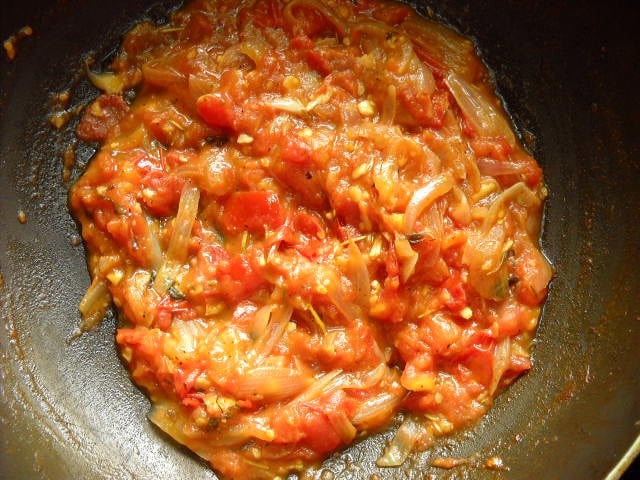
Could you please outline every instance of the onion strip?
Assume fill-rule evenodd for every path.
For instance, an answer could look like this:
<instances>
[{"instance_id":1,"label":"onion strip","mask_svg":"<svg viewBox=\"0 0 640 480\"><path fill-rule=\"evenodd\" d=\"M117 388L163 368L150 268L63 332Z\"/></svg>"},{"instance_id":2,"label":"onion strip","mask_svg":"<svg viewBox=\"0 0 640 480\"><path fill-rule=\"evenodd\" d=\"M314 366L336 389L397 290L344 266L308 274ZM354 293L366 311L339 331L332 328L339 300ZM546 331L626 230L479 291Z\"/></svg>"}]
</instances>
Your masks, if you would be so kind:
<instances>
[{"instance_id":1,"label":"onion strip","mask_svg":"<svg viewBox=\"0 0 640 480\"><path fill-rule=\"evenodd\" d=\"M465 116L479 135L491 137L501 136L507 140L511 146L516 144L515 137L506 118L495 106L491 104L478 87L465 81L459 76L454 73L449 73L445 79L445 83Z\"/></svg>"},{"instance_id":2,"label":"onion strip","mask_svg":"<svg viewBox=\"0 0 640 480\"><path fill-rule=\"evenodd\" d=\"M396 467L402 465L412 451L414 446L417 442L422 433L424 433L424 428L414 420L411 416L407 416L396 432L393 438L385 450L384 454L376 462L379 467Z\"/></svg>"},{"instance_id":3,"label":"onion strip","mask_svg":"<svg viewBox=\"0 0 640 480\"><path fill-rule=\"evenodd\" d=\"M495 224L499 217L500 212L504 209L508 203L518 200L526 206L538 206L540 203L540 199L522 182L518 182L502 192L498 198L493 202L484 220L482 227L482 231L486 233Z\"/></svg>"},{"instance_id":4,"label":"onion strip","mask_svg":"<svg viewBox=\"0 0 640 480\"><path fill-rule=\"evenodd\" d=\"M435 201L439 197L446 194L454 185L454 181L449 173L445 173L437 176L424 186L414 192L407 206L404 217L404 233L408 235L412 233L416 222L420 214Z\"/></svg>"}]
</instances>

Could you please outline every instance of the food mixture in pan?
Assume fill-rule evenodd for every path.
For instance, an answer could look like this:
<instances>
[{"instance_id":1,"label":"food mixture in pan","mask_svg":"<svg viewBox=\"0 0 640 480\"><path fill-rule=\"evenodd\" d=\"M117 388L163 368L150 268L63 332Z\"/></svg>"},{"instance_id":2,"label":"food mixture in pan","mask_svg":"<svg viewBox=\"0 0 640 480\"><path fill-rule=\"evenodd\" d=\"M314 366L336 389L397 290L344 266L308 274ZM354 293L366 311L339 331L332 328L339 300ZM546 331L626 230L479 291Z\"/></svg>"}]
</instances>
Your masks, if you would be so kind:
<instances>
[{"instance_id":1,"label":"food mixture in pan","mask_svg":"<svg viewBox=\"0 0 640 480\"><path fill-rule=\"evenodd\" d=\"M104 91L86 110L77 130L78 137L102 146L70 193L70 202L88 249L92 283L81 304L85 328L97 323L112 299L122 319L115 339L134 382L147 392L152 401L151 422L205 459L225 478L273 478L320 463L328 455L401 418L401 424L378 460L380 466L401 466L411 451L427 449L435 437L469 425L487 411L497 393L531 367L530 347L552 272L537 245L545 190L539 165L520 145L472 42L446 27L418 15L405 5L374 0L195 0L173 14L167 24L140 23L128 33L108 73L90 73L91 80Z\"/></svg>"}]
</instances>

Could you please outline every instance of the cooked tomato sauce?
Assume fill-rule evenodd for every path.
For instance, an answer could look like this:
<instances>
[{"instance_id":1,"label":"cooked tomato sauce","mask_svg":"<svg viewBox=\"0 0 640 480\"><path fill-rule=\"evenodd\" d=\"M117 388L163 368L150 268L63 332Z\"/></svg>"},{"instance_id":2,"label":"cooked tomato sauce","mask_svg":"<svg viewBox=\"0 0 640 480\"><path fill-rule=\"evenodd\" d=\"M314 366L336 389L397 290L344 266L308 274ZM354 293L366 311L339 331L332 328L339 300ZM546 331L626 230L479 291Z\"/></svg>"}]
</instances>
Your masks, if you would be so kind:
<instances>
[{"instance_id":1,"label":"cooked tomato sauce","mask_svg":"<svg viewBox=\"0 0 640 480\"><path fill-rule=\"evenodd\" d=\"M307 468L365 434L386 428L400 411L406 418L378 465L401 465L412 449L426 449L434 437L469 425L489 408L496 393L531 367L529 350L552 271L537 245L545 190L539 165L520 145L471 42L446 27L418 15L405 5L375 0L196 0L174 13L168 25L139 24L127 34L110 73L92 75L105 93L88 107L77 131L82 139L101 142L101 148L70 193L71 208L81 224L93 281L81 305L86 326L96 322L111 298L122 317L116 340L134 382L148 392L153 405L150 419L179 442L198 453L225 478L271 478ZM122 92L134 88L135 100L126 103Z\"/></svg>"}]
</instances>

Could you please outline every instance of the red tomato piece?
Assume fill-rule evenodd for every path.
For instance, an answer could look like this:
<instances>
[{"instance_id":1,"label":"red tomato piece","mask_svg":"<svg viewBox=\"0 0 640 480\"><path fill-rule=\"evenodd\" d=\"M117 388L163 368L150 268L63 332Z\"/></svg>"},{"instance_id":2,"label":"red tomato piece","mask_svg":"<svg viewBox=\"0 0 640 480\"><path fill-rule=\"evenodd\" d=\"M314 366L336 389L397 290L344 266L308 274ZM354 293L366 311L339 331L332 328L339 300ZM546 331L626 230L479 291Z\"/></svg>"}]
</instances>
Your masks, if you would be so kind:
<instances>
[{"instance_id":1,"label":"red tomato piece","mask_svg":"<svg viewBox=\"0 0 640 480\"><path fill-rule=\"evenodd\" d=\"M331 423L326 413L320 408L311 404L302 405L297 409L301 417L299 427L305 438L302 442L318 454L324 454L332 451L339 447L341 443L341 439Z\"/></svg>"},{"instance_id":2,"label":"red tomato piece","mask_svg":"<svg viewBox=\"0 0 640 480\"><path fill-rule=\"evenodd\" d=\"M96 99L86 110L76 130L77 136L82 140L90 142L104 141L110 130L129 112L129 107L121 95L111 95L103 94Z\"/></svg>"},{"instance_id":3,"label":"red tomato piece","mask_svg":"<svg viewBox=\"0 0 640 480\"><path fill-rule=\"evenodd\" d=\"M391 25L397 25L404 21L411 12L411 10L409 6L398 4L384 4L381 7L373 11L373 16L377 19Z\"/></svg>"},{"instance_id":4,"label":"red tomato piece","mask_svg":"<svg viewBox=\"0 0 640 480\"><path fill-rule=\"evenodd\" d=\"M297 165L307 165L313 162L312 150L311 146L297 135L293 133L284 139L281 150L281 157L284 162L291 163Z\"/></svg>"},{"instance_id":5,"label":"red tomato piece","mask_svg":"<svg viewBox=\"0 0 640 480\"><path fill-rule=\"evenodd\" d=\"M221 263L218 272L220 292L231 301L236 302L247 299L265 283L264 279L258 267L252 263L246 254L233 257L230 261Z\"/></svg>"},{"instance_id":6,"label":"red tomato piece","mask_svg":"<svg viewBox=\"0 0 640 480\"><path fill-rule=\"evenodd\" d=\"M222 225L228 232L237 233L244 231L255 232L264 232L265 229L275 229L281 226L285 220L285 213L278 196L275 192L261 191L246 191L233 193L225 204L222 219Z\"/></svg>"},{"instance_id":7,"label":"red tomato piece","mask_svg":"<svg viewBox=\"0 0 640 480\"><path fill-rule=\"evenodd\" d=\"M199 97L196 103L197 112L210 127L226 130L235 130L236 115L234 110L232 101L219 93L212 93L203 95Z\"/></svg>"},{"instance_id":8,"label":"red tomato piece","mask_svg":"<svg viewBox=\"0 0 640 480\"><path fill-rule=\"evenodd\" d=\"M442 287L445 292L444 297L444 302L447 308L455 312L462 310L467 304L467 297L463 282L462 282L459 271L457 272L446 280Z\"/></svg>"},{"instance_id":9,"label":"red tomato piece","mask_svg":"<svg viewBox=\"0 0 640 480\"><path fill-rule=\"evenodd\" d=\"M175 175L171 175L158 171L152 171L143 178L141 183L143 188L141 191L141 199L152 215L164 217L174 214L177 210L182 190L185 183L185 179Z\"/></svg>"}]
</instances>

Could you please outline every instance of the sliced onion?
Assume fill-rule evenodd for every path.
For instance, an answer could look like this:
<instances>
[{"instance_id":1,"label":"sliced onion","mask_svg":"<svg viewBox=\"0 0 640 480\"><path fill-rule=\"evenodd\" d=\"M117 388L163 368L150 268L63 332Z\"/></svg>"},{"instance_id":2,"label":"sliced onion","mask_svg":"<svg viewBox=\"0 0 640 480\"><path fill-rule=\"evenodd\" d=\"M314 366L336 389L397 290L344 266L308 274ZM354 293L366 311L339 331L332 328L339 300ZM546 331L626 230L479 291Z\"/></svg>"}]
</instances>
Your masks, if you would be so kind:
<instances>
[{"instance_id":1,"label":"sliced onion","mask_svg":"<svg viewBox=\"0 0 640 480\"><path fill-rule=\"evenodd\" d=\"M384 125L392 125L394 121L396 115L397 107L397 91L395 85L389 85L383 102L382 109L382 113L380 119L380 123Z\"/></svg>"},{"instance_id":2,"label":"sliced onion","mask_svg":"<svg viewBox=\"0 0 640 480\"><path fill-rule=\"evenodd\" d=\"M99 73L95 73L87 69L87 76L94 86L108 94L121 94L125 87L125 80L119 75L111 72Z\"/></svg>"},{"instance_id":3,"label":"sliced onion","mask_svg":"<svg viewBox=\"0 0 640 480\"><path fill-rule=\"evenodd\" d=\"M159 240L157 233L157 224L149 216L145 215L145 220L147 224L148 240L150 263L151 268L156 271L161 267L163 259L163 255Z\"/></svg>"},{"instance_id":4,"label":"sliced onion","mask_svg":"<svg viewBox=\"0 0 640 480\"><path fill-rule=\"evenodd\" d=\"M454 186L454 181L449 173L445 173L437 176L424 186L414 192L405 212L404 219L404 233L408 235L412 233L415 224L420 214L438 198L448 192Z\"/></svg>"},{"instance_id":5,"label":"sliced onion","mask_svg":"<svg viewBox=\"0 0 640 480\"><path fill-rule=\"evenodd\" d=\"M390 393L384 393L365 401L358 407L351 420L353 424L364 430L370 429L383 424L393 415L401 403L403 396Z\"/></svg>"},{"instance_id":6,"label":"sliced onion","mask_svg":"<svg viewBox=\"0 0 640 480\"><path fill-rule=\"evenodd\" d=\"M189 92L191 97L194 102L201 96L212 92L216 87L219 83L217 79L194 75L189 75L188 80L188 86Z\"/></svg>"},{"instance_id":7,"label":"sliced onion","mask_svg":"<svg viewBox=\"0 0 640 480\"><path fill-rule=\"evenodd\" d=\"M96 275L86 292L81 301L79 307L82 317L80 325L80 331L84 332L93 329L104 317L111 302L111 296L105 280Z\"/></svg>"},{"instance_id":8,"label":"sliced onion","mask_svg":"<svg viewBox=\"0 0 640 480\"><path fill-rule=\"evenodd\" d=\"M318 13L330 23L331 23L340 37L344 37L347 27L344 22L335 16L332 11L327 8L320 2L316 0L291 0L286 6L283 11L283 18L288 25L294 32L295 34L306 33L297 31L297 27L301 24L294 13L294 9L310 9Z\"/></svg>"},{"instance_id":9,"label":"sliced onion","mask_svg":"<svg viewBox=\"0 0 640 480\"><path fill-rule=\"evenodd\" d=\"M511 343L511 337L507 337L496 345L493 354L493 363L491 384L489 386L489 394L492 395L496 390L502 377L509 367L510 365Z\"/></svg>"},{"instance_id":10,"label":"sliced onion","mask_svg":"<svg viewBox=\"0 0 640 480\"><path fill-rule=\"evenodd\" d=\"M471 209L467 197L459 187L455 186L452 189L452 193L453 201L450 205L448 211L450 217L460 226L467 226L471 221Z\"/></svg>"},{"instance_id":11,"label":"sliced onion","mask_svg":"<svg viewBox=\"0 0 640 480\"><path fill-rule=\"evenodd\" d=\"M198 212L199 198L200 194L198 188L187 184L182 191L179 203L178 212L174 221L173 229L164 261L158 270L154 282L153 287L159 295L163 296L176 280L183 265L187 259L189 242L193 226Z\"/></svg>"},{"instance_id":12,"label":"sliced onion","mask_svg":"<svg viewBox=\"0 0 640 480\"><path fill-rule=\"evenodd\" d=\"M244 36L244 40L240 46L240 51L249 58L256 64L264 58L266 53L271 47L270 45L263 36L261 30L257 29L253 25L249 25L250 31Z\"/></svg>"},{"instance_id":13,"label":"sliced onion","mask_svg":"<svg viewBox=\"0 0 640 480\"><path fill-rule=\"evenodd\" d=\"M264 102L264 105L268 106L274 109L296 114L305 113L307 110L305 105L297 99L290 97L280 97L278 98L270 99Z\"/></svg>"},{"instance_id":14,"label":"sliced onion","mask_svg":"<svg viewBox=\"0 0 640 480\"><path fill-rule=\"evenodd\" d=\"M253 312L252 316L252 320L250 332L252 337L256 339L260 339L262 337L267 333L267 329L274 309L275 309L275 305L267 305Z\"/></svg>"},{"instance_id":15,"label":"sliced onion","mask_svg":"<svg viewBox=\"0 0 640 480\"><path fill-rule=\"evenodd\" d=\"M510 161L501 161L488 157L484 157L477 159L477 165L481 174L487 176L494 176L519 174L525 173L526 167L522 164L517 163Z\"/></svg>"},{"instance_id":16,"label":"sliced onion","mask_svg":"<svg viewBox=\"0 0 640 480\"><path fill-rule=\"evenodd\" d=\"M393 438L385 450L384 454L377 460L376 464L381 467L396 467L402 465L412 451L414 446L425 432L424 427L415 421L411 416L407 416L396 432Z\"/></svg>"},{"instance_id":17,"label":"sliced onion","mask_svg":"<svg viewBox=\"0 0 640 480\"><path fill-rule=\"evenodd\" d=\"M338 411L332 410L326 413L332 426L344 444L350 444L357 434L357 430L347 416L344 411Z\"/></svg>"},{"instance_id":18,"label":"sliced onion","mask_svg":"<svg viewBox=\"0 0 640 480\"><path fill-rule=\"evenodd\" d=\"M478 62L475 57L473 43L468 39L458 34L451 29L431 20L415 17L403 21L403 27L417 48L415 53L431 67L443 74L452 71L464 78L472 78L478 66Z\"/></svg>"},{"instance_id":19,"label":"sliced onion","mask_svg":"<svg viewBox=\"0 0 640 480\"><path fill-rule=\"evenodd\" d=\"M534 192L529 189L523 182L518 182L502 192L498 198L493 202L483 223L482 229L485 233L494 225L499 218L500 212L506 208L507 204L513 201L518 201L527 207L538 206L541 202Z\"/></svg>"},{"instance_id":20,"label":"sliced onion","mask_svg":"<svg viewBox=\"0 0 640 480\"><path fill-rule=\"evenodd\" d=\"M159 428L181 444L186 445L202 458L209 461L212 445L205 442L194 442L193 435L188 434L189 423L180 412L176 412L175 405L169 404L154 403L148 415L148 419ZM196 434L201 433L197 429Z\"/></svg>"},{"instance_id":21,"label":"sliced onion","mask_svg":"<svg viewBox=\"0 0 640 480\"><path fill-rule=\"evenodd\" d=\"M334 370L321 376L303 392L290 403L302 403L311 401L324 395L332 391L332 384L335 378L341 374L341 370Z\"/></svg>"},{"instance_id":22,"label":"sliced onion","mask_svg":"<svg viewBox=\"0 0 640 480\"><path fill-rule=\"evenodd\" d=\"M268 326L263 335L256 340L255 345L256 358L255 363L259 364L270 354L276 344L282 339L292 315L293 311L292 307L288 306L279 306L272 311Z\"/></svg>"},{"instance_id":23,"label":"sliced onion","mask_svg":"<svg viewBox=\"0 0 640 480\"><path fill-rule=\"evenodd\" d=\"M357 303L363 308L368 308L369 304L370 288L370 277L365 259L357 245L351 240L348 245L348 249L349 257L346 266L346 270L356 292Z\"/></svg>"},{"instance_id":24,"label":"sliced onion","mask_svg":"<svg viewBox=\"0 0 640 480\"><path fill-rule=\"evenodd\" d=\"M505 257L504 245L505 241L505 231L503 225L497 223L486 234L479 233L469 236L463 254L462 262L468 266L469 272L469 284L484 298L496 300L502 300L508 293L508 270L504 261Z\"/></svg>"},{"instance_id":25,"label":"sliced onion","mask_svg":"<svg viewBox=\"0 0 640 480\"><path fill-rule=\"evenodd\" d=\"M191 231L197 215L200 195L199 188L188 184L183 189L181 195L177 214L175 219L167 253L167 258L182 264L187 260L189 242L191 235Z\"/></svg>"},{"instance_id":26,"label":"sliced onion","mask_svg":"<svg viewBox=\"0 0 640 480\"><path fill-rule=\"evenodd\" d=\"M198 341L206 337L207 329L207 325L204 321L196 319L194 320L181 320L177 319L172 322L171 333L176 341L176 350L182 355L188 356L190 354L196 351L198 347Z\"/></svg>"},{"instance_id":27,"label":"sliced onion","mask_svg":"<svg viewBox=\"0 0 640 480\"><path fill-rule=\"evenodd\" d=\"M299 370L283 367L267 366L263 366L244 371L233 384L229 386L236 398L249 399L257 397L270 401L280 401L298 394L309 386L312 381L312 379L302 374Z\"/></svg>"},{"instance_id":28,"label":"sliced onion","mask_svg":"<svg viewBox=\"0 0 640 480\"><path fill-rule=\"evenodd\" d=\"M187 78L181 73L165 65L159 64L159 62L152 63L147 63L142 65L142 72L145 82L155 86L167 88L176 85L188 84Z\"/></svg>"},{"instance_id":29,"label":"sliced onion","mask_svg":"<svg viewBox=\"0 0 640 480\"><path fill-rule=\"evenodd\" d=\"M401 277L403 282L407 281L415 271L419 256L417 252L413 250L409 242L406 238L401 237L396 234L396 238L394 244L398 259L401 265Z\"/></svg>"},{"instance_id":30,"label":"sliced onion","mask_svg":"<svg viewBox=\"0 0 640 480\"><path fill-rule=\"evenodd\" d=\"M355 322L358 317L357 307L347 300L340 286L339 282L332 282L328 288L327 296L343 317L350 323Z\"/></svg>"},{"instance_id":31,"label":"sliced onion","mask_svg":"<svg viewBox=\"0 0 640 480\"><path fill-rule=\"evenodd\" d=\"M466 118L477 132L479 135L493 137L504 137L511 145L515 145L515 137L506 118L485 96L479 88L472 84L467 82L454 73L449 73L445 79L446 84Z\"/></svg>"}]
</instances>

